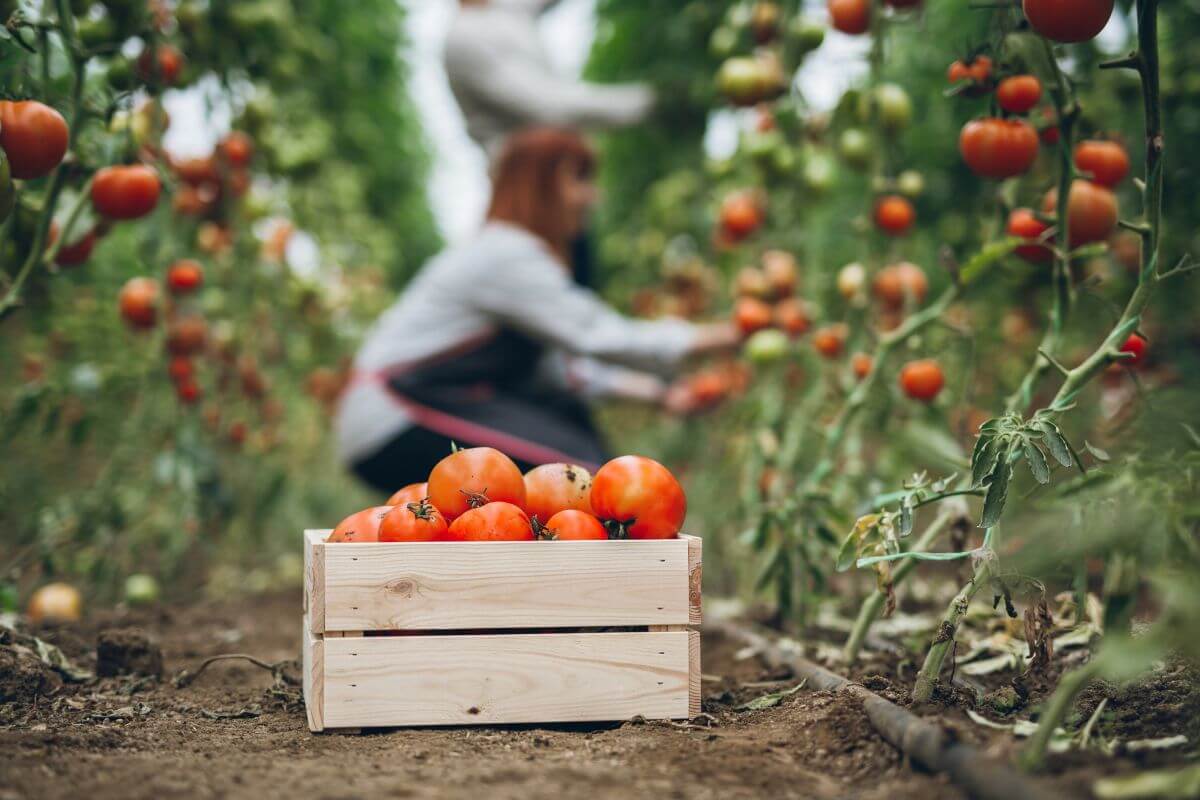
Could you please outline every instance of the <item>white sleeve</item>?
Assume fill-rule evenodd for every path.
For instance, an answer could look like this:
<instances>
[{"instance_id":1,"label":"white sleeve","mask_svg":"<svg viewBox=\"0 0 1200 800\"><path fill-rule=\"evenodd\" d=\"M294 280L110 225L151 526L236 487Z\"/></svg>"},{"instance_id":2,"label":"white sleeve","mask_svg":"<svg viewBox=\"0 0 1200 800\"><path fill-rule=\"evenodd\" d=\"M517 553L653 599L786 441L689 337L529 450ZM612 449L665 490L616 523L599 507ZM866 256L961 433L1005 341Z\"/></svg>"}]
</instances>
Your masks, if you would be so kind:
<instances>
[{"instance_id":1,"label":"white sleeve","mask_svg":"<svg viewBox=\"0 0 1200 800\"><path fill-rule=\"evenodd\" d=\"M562 77L525 60L512 58L491 44L465 32L453 33L446 43L446 68L453 83L461 87L480 105L519 120L524 124L536 124L597 129L631 125L645 118L654 105L654 94L649 87L639 84L594 84Z\"/></svg>"},{"instance_id":2,"label":"white sleeve","mask_svg":"<svg viewBox=\"0 0 1200 800\"><path fill-rule=\"evenodd\" d=\"M490 269L475 269L471 287L472 303L499 322L575 354L654 371L671 372L689 355L697 334L696 326L681 320L636 320L624 316L609 306L593 292L573 283L565 269L546 252L531 243L527 250L522 247L518 257L489 262Z\"/></svg>"},{"instance_id":3,"label":"white sleeve","mask_svg":"<svg viewBox=\"0 0 1200 800\"><path fill-rule=\"evenodd\" d=\"M556 385L588 398L620 398L652 403L660 402L668 387L667 381L656 375L588 357L568 355L560 350L549 353L541 366L540 375Z\"/></svg>"}]
</instances>

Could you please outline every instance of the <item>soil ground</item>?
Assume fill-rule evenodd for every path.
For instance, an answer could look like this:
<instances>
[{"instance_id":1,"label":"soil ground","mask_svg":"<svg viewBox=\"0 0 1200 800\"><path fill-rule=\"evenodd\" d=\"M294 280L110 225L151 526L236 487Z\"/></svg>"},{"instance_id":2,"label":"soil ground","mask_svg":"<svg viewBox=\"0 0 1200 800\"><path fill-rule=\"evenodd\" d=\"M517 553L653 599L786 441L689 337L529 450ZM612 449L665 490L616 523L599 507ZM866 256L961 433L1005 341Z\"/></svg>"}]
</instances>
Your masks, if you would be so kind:
<instances>
[{"instance_id":1,"label":"soil ground","mask_svg":"<svg viewBox=\"0 0 1200 800\"><path fill-rule=\"evenodd\" d=\"M298 657L300 596L280 594L238 602L93 615L86 623L37 630L38 636L61 647L80 666L109 673L158 667L139 630L161 648L165 663L163 680L125 674L58 686L56 677L21 672L11 647L0 644L0 800L18 798L303 797L309 799L365 796L497 798L628 797L709 798L765 797L931 799L963 796L946 778L918 771L874 732L854 698L838 693L800 691L761 711L737 708L749 699L794 685L787 674L773 673L728 641L707 634L704 642L705 716L691 723L645 722L579 726L538 726L372 731L358 735L310 734L296 690L275 685L270 672L241 661L216 662L190 684L178 689L171 678L216 653L243 652L272 663ZM1046 779L1064 796L1086 796L1088 779L1097 775L1096 758L1060 764L1058 774ZM1000 758L1012 750L1008 734L981 730L963 719L948 722ZM862 678L869 687L896 700L904 699L887 675Z\"/></svg>"}]
</instances>

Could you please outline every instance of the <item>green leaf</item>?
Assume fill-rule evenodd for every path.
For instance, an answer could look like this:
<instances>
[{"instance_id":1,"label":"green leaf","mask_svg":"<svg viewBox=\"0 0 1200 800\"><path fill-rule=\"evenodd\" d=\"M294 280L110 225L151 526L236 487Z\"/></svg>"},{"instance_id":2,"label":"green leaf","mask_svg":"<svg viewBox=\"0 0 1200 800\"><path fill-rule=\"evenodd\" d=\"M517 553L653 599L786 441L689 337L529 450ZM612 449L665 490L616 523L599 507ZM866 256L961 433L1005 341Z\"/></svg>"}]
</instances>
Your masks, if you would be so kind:
<instances>
[{"instance_id":1,"label":"green leaf","mask_svg":"<svg viewBox=\"0 0 1200 800\"><path fill-rule=\"evenodd\" d=\"M1070 252L1070 256L1071 260L1082 260L1094 258L1105 255L1109 250L1108 246L1106 242L1093 242L1076 248Z\"/></svg>"},{"instance_id":2,"label":"green leaf","mask_svg":"<svg viewBox=\"0 0 1200 800\"><path fill-rule=\"evenodd\" d=\"M993 472L1001 451L1007 451L1007 438L1002 436L988 437L985 442L981 435L980 442L984 442L981 447L978 442L972 459L972 489L981 486L988 475Z\"/></svg>"},{"instance_id":3,"label":"green leaf","mask_svg":"<svg viewBox=\"0 0 1200 800\"><path fill-rule=\"evenodd\" d=\"M1045 455L1034 441L1026 439L1023 449L1024 456L1036 481L1044 485L1050 482L1050 472Z\"/></svg>"},{"instance_id":4,"label":"green leaf","mask_svg":"<svg viewBox=\"0 0 1200 800\"><path fill-rule=\"evenodd\" d=\"M1110 455L1104 450L1093 445L1085 439L1084 446L1089 453L1098 461L1103 462L1107 462L1111 460Z\"/></svg>"},{"instance_id":5,"label":"green leaf","mask_svg":"<svg viewBox=\"0 0 1200 800\"><path fill-rule=\"evenodd\" d=\"M1043 434L1043 438L1052 456L1064 467L1070 467L1074 464L1067 441L1056 424L1046 419L1040 418L1033 421L1032 426Z\"/></svg>"},{"instance_id":6,"label":"green leaf","mask_svg":"<svg viewBox=\"0 0 1200 800\"><path fill-rule=\"evenodd\" d=\"M1012 472L1012 466L1008 461L1009 447L1005 445L990 475L990 480L985 498L980 527L987 528L993 527L999 519L1006 503L1008 487Z\"/></svg>"},{"instance_id":7,"label":"green leaf","mask_svg":"<svg viewBox=\"0 0 1200 800\"><path fill-rule=\"evenodd\" d=\"M799 692L806 684L807 678L795 686L789 689L777 691L762 695L736 707L736 710L746 711L767 709L776 706L785 698Z\"/></svg>"},{"instance_id":8,"label":"green leaf","mask_svg":"<svg viewBox=\"0 0 1200 800\"><path fill-rule=\"evenodd\" d=\"M898 535L901 537L906 537L911 534L913 527L913 510L911 504L913 496L909 495L902 504L900 510Z\"/></svg>"},{"instance_id":9,"label":"green leaf","mask_svg":"<svg viewBox=\"0 0 1200 800\"><path fill-rule=\"evenodd\" d=\"M964 263L960 270L960 280L966 286L976 280L993 265L1007 256L1024 243L1024 239L1009 237L985 245L979 252Z\"/></svg>"}]
</instances>

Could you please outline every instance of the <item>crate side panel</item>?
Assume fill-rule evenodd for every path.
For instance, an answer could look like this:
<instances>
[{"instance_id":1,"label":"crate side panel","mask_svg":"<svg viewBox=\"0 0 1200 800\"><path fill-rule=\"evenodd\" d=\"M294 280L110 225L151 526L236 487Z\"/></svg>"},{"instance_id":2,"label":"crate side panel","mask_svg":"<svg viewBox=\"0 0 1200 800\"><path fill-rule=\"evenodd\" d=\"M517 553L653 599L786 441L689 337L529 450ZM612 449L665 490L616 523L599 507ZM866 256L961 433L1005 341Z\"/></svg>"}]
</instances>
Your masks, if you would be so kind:
<instances>
[{"instance_id":1,"label":"crate side panel","mask_svg":"<svg viewBox=\"0 0 1200 800\"><path fill-rule=\"evenodd\" d=\"M690 713L690 632L686 631L610 633L477 635L420 635L325 640L325 727L490 724L621 720L641 715L647 718L687 718Z\"/></svg>"},{"instance_id":2,"label":"crate side panel","mask_svg":"<svg viewBox=\"0 0 1200 800\"><path fill-rule=\"evenodd\" d=\"M325 630L325 565L326 539L330 531L316 530L305 530L304 536L304 612L308 618L310 629L313 633L320 634Z\"/></svg>"},{"instance_id":3,"label":"crate side panel","mask_svg":"<svg viewBox=\"0 0 1200 800\"><path fill-rule=\"evenodd\" d=\"M306 714L310 731L318 732L324 730L323 712L324 668L323 641L312 633L307 613L303 618L301 637L302 645L302 683Z\"/></svg>"},{"instance_id":4,"label":"crate side panel","mask_svg":"<svg viewBox=\"0 0 1200 800\"><path fill-rule=\"evenodd\" d=\"M324 545L324 630L448 630L502 628L544 628L687 624L692 616L686 539L657 541L445 543L347 543Z\"/></svg>"}]
</instances>

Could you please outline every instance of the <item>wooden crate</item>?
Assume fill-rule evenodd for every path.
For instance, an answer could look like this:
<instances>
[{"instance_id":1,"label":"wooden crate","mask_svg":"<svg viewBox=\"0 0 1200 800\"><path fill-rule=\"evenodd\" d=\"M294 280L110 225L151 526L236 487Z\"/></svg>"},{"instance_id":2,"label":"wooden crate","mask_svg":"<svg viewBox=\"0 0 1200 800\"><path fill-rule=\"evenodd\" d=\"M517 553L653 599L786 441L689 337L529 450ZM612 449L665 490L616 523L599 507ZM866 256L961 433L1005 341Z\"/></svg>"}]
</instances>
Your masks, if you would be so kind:
<instances>
[{"instance_id":1,"label":"wooden crate","mask_svg":"<svg viewBox=\"0 0 1200 800\"><path fill-rule=\"evenodd\" d=\"M311 731L362 727L608 721L632 718L690 718L700 712L700 637L690 626L701 622L701 539L689 536L663 541L402 543L325 543L329 531L305 531L305 589L303 635L304 693Z\"/></svg>"}]
</instances>

